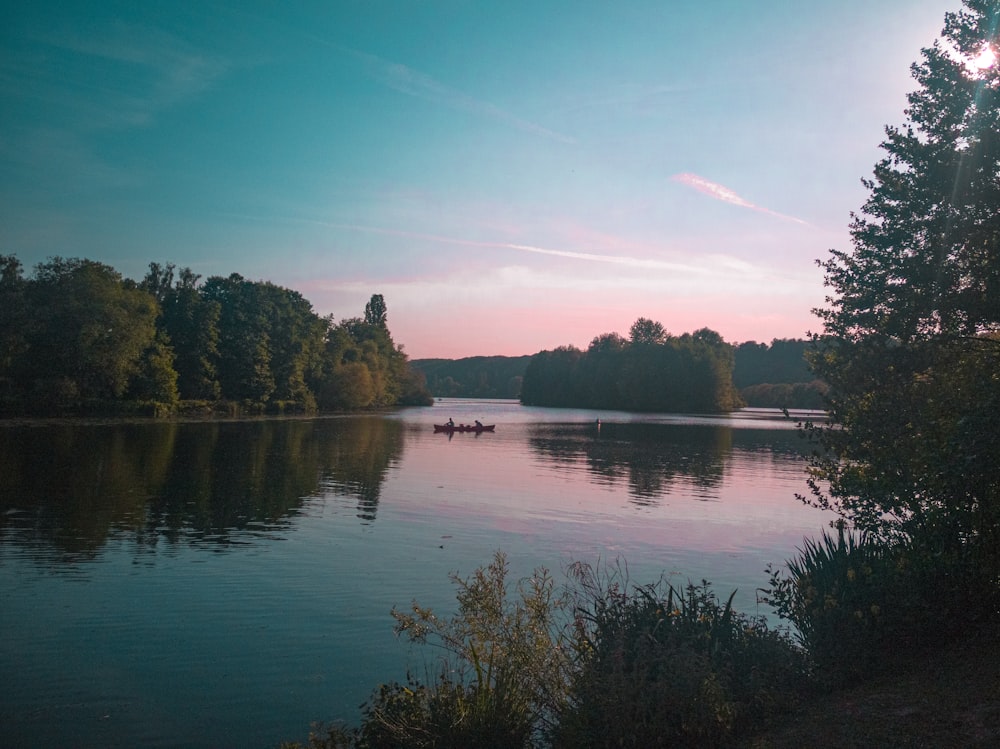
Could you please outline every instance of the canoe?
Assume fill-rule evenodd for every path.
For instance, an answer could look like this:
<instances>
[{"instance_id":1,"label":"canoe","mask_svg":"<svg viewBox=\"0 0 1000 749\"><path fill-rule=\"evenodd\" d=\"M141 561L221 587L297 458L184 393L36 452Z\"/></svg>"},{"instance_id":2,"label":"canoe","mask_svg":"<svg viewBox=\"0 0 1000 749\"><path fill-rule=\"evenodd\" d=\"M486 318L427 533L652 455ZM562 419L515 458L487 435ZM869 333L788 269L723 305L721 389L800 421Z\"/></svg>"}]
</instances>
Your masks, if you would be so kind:
<instances>
[{"instance_id":1,"label":"canoe","mask_svg":"<svg viewBox=\"0 0 1000 749\"><path fill-rule=\"evenodd\" d=\"M474 424L470 425L460 424L454 425L442 424L444 425L434 424L434 432L445 432L449 433L458 432L493 432L495 429L495 424L478 426Z\"/></svg>"}]
</instances>

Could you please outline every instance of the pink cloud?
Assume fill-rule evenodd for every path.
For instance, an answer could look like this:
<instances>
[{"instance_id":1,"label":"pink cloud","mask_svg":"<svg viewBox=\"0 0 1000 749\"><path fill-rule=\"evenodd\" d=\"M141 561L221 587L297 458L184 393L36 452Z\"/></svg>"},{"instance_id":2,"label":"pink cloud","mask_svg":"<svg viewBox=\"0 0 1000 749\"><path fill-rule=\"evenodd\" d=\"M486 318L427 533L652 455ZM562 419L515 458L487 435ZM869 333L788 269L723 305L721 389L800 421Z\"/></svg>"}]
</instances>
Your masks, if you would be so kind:
<instances>
[{"instance_id":1,"label":"pink cloud","mask_svg":"<svg viewBox=\"0 0 1000 749\"><path fill-rule=\"evenodd\" d=\"M692 173L679 173L672 177L673 181L679 182L713 198L734 205L803 225L809 225L804 221L798 218L786 215L755 204L747 200L729 188Z\"/></svg>"}]
</instances>

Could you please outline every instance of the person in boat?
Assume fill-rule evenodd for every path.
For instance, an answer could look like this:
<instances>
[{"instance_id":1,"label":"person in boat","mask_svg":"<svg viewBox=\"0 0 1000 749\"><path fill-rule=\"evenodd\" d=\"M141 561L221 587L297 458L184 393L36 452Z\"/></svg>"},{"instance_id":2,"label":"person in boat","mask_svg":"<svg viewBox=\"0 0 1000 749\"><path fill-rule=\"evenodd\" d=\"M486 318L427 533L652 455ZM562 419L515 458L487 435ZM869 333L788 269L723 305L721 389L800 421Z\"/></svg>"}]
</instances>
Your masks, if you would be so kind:
<instances>
[{"instance_id":1,"label":"person in boat","mask_svg":"<svg viewBox=\"0 0 1000 749\"><path fill-rule=\"evenodd\" d=\"M476 427L478 428L482 428L484 426L483 425L480 420L476 419L475 422Z\"/></svg>"},{"instance_id":2,"label":"person in boat","mask_svg":"<svg viewBox=\"0 0 1000 749\"><path fill-rule=\"evenodd\" d=\"M454 427L455 425L453 418L449 418L447 425L450 427Z\"/></svg>"}]
</instances>

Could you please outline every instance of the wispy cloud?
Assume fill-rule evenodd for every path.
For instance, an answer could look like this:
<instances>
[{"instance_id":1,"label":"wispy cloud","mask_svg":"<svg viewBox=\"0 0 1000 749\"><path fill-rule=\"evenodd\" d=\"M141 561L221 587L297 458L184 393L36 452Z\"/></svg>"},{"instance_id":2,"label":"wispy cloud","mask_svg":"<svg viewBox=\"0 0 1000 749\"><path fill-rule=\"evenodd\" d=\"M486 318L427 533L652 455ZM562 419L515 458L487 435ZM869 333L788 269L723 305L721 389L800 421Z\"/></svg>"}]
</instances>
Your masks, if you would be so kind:
<instances>
[{"instance_id":1,"label":"wispy cloud","mask_svg":"<svg viewBox=\"0 0 1000 749\"><path fill-rule=\"evenodd\" d=\"M809 225L806 221L759 206L747 200L729 188L692 173L681 173L673 176L672 180L686 185L704 194L721 201L771 216L803 225Z\"/></svg>"},{"instance_id":2,"label":"wispy cloud","mask_svg":"<svg viewBox=\"0 0 1000 749\"><path fill-rule=\"evenodd\" d=\"M569 144L575 143L576 139L515 115L487 101L479 99L453 88L430 76L411 67L341 45L326 43L362 62L367 74L380 83L402 94L450 108L468 112L509 125L519 130Z\"/></svg>"},{"instance_id":3,"label":"wispy cloud","mask_svg":"<svg viewBox=\"0 0 1000 749\"><path fill-rule=\"evenodd\" d=\"M625 255L617 255L549 248L510 242L472 240L460 238L402 230L343 223L330 222L312 219L288 219L296 222L317 225L335 229L401 237L409 239L419 239L460 246L514 250L519 252L552 256L588 262L611 264L639 269L675 272L707 272L697 266L651 258L642 258Z\"/></svg>"},{"instance_id":4,"label":"wispy cloud","mask_svg":"<svg viewBox=\"0 0 1000 749\"><path fill-rule=\"evenodd\" d=\"M93 30L84 35L74 30L51 32L39 39L43 45L77 55L79 60L68 70L74 71L67 80L64 72L51 71L45 79L35 72L33 96L44 96L74 110L88 120L85 124L98 127L127 127L147 124L155 115L209 90L231 67L224 60L204 53L179 38L155 28L118 21ZM36 90L40 82L48 90L47 94Z\"/></svg>"}]
</instances>

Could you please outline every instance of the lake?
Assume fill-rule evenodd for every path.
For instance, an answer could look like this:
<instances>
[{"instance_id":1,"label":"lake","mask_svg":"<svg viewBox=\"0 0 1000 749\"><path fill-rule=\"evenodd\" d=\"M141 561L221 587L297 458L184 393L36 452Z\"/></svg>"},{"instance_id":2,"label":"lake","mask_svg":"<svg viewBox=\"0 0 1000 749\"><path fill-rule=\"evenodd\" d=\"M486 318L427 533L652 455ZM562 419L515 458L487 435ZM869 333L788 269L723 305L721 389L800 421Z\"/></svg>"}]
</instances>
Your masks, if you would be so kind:
<instances>
[{"instance_id":1,"label":"lake","mask_svg":"<svg viewBox=\"0 0 1000 749\"><path fill-rule=\"evenodd\" d=\"M514 401L441 400L434 405L375 416L166 423L0 423L0 745L99 747L276 747L281 740L304 739L313 720L358 719L360 705L380 682L405 679L407 668L422 676L427 652L395 638L389 611L416 601L449 615L455 607L449 572L466 576L501 548L517 577L546 566L559 578L570 562L623 559L634 583L652 582L662 574L678 586L708 578L723 598L736 588L735 606L748 613L767 613L756 601L769 562L781 563L830 519L794 499L805 490L805 442L779 412L746 410L723 416L646 415L522 407ZM457 423L496 423L495 433L434 434L450 416Z\"/></svg>"}]
</instances>

